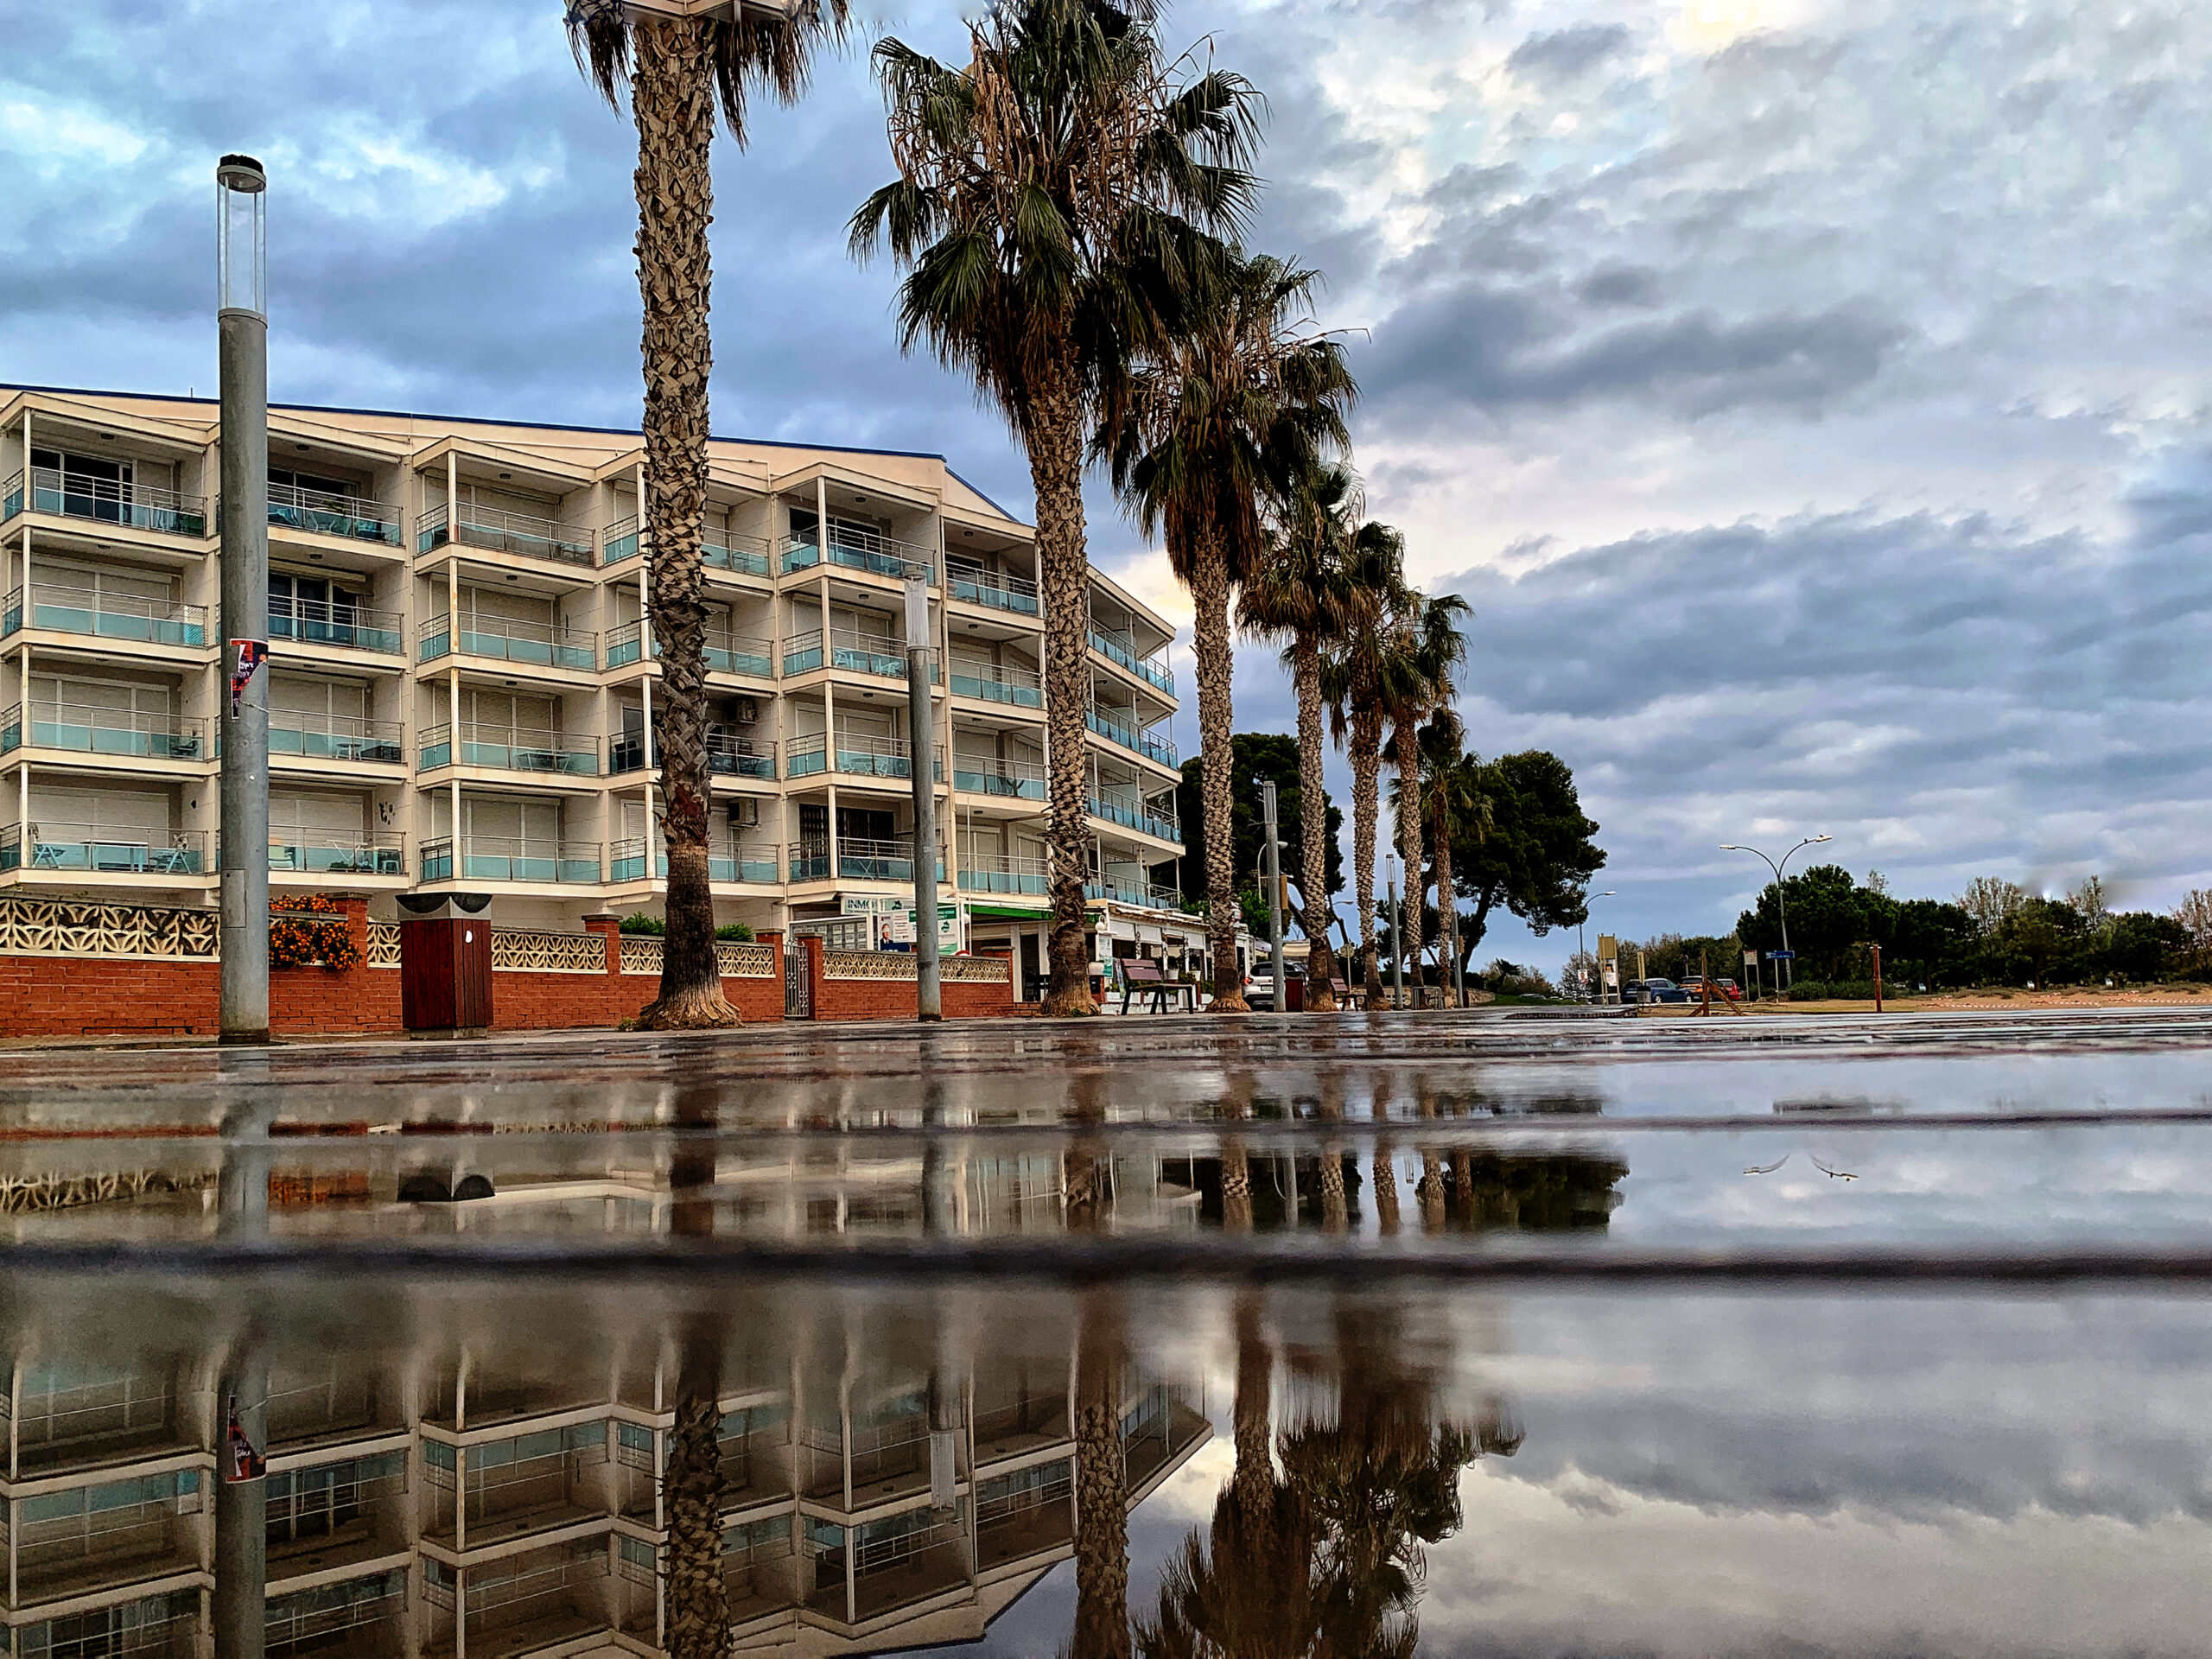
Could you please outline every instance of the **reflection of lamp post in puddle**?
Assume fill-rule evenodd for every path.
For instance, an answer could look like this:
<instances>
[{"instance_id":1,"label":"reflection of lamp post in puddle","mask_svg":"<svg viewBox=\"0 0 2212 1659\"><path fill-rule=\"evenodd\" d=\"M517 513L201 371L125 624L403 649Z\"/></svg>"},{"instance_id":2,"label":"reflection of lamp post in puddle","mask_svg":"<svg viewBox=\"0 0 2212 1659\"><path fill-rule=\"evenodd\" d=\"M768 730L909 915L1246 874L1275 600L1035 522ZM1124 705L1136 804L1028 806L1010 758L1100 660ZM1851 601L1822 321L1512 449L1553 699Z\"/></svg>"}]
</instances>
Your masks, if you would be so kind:
<instances>
[{"instance_id":1,"label":"reflection of lamp post in puddle","mask_svg":"<svg viewBox=\"0 0 2212 1659\"><path fill-rule=\"evenodd\" d=\"M1784 960L1789 963L1789 980L1794 986L1794 953L1790 949L1787 929L1786 902L1782 874L1792 856L1804 847L1827 842L1833 838L1825 832L1802 841L1783 855L1779 863L1756 848L1733 843L1722 844L1720 850L1748 852L1762 858L1774 872ZM1782 988L1777 983L1777 995Z\"/></svg>"},{"instance_id":2,"label":"reflection of lamp post in puddle","mask_svg":"<svg viewBox=\"0 0 2212 1659\"><path fill-rule=\"evenodd\" d=\"M1831 1178L1848 1182L1858 1179L1857 1174L1832 1167L1815 1156L1808 1154L1807 1158L1822 1173ZM1785 1154L1783 1157L1769 1165L1746 1167L1743 1173L1746 1175L1764 1175L1777 1172L1787 1163L1792 1154Z\"/></svg>"}]
</instances>

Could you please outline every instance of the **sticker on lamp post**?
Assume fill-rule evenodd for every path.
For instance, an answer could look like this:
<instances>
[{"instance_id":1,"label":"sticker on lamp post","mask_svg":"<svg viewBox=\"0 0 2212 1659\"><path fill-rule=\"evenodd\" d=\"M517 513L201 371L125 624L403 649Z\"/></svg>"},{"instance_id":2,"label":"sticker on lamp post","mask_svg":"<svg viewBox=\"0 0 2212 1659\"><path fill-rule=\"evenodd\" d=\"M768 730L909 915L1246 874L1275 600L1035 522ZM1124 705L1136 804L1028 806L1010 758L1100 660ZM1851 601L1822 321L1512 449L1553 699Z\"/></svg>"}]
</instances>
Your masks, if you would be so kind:
<instances>
[{"instance_id":1,"label":"sticker on lamp post","mask_svg":"<svg viewBox=\"0 0 2212 1659\"><path fill-rule=\"evenodd\" d=\"M227 1421L225 1439L226 1457L223 1473L226 1483L241 1483L262 1478L266 1471L265 1456L255 1448L239 1420L236 1399L233 1395L228 1399Z\"/></svg>"},{"instance_id":2,"label":"sticker on lamp post","mask_svg":"<svg viewBox=\"0 0 2212 1659\"><path fill-rule=\"evenodd\" d=\"M232 715L235 719L241 714L243 697L256 674L268 658L269 648L266 640L231 639L231 666L229 682Z\"/></svg>"}]
</instances>

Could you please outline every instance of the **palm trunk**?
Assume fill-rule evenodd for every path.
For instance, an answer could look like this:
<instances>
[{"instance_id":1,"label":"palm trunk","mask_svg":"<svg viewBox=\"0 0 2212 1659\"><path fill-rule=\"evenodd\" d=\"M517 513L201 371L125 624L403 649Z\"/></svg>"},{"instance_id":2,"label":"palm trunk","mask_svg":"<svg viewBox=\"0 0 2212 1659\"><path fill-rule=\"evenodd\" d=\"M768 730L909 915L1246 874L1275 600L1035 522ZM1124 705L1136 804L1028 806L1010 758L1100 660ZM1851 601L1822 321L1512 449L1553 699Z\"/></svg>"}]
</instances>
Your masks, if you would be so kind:
<instances>
[{"instance_id":1,"label":"palm trunk","mask_svg":"<svg viewBox=\"0 0 2212 1659\"><path fill-rule=\"evenodd\" d=\"M1364 965L1364 1004L1369 1009L1377 1008L1382 1002L1382 981L1376 945L1375 861L1379 802L1379 777L1382 719L1378 710L1356 703L1352 712L1350 748L1353 779L1355 892L1359 913L1361 947Z\"/></svg>"},{"instance_id":2,"label":"palm trunk","mask_svg":"<svg viewBox=\"0 0 2212 1659\"><path fill-rule=\"evenodd\" d=\"M1332 1236L1341 1236L1348 1230L1348 1211L1342 1143L1332 1134L1323 1141L1318 1174L1324 1231ZM1332 1131L1343 1122L1344 1109L1340 1085L1332 1080L1324 1080L1319 1110L1324 1123Z\"/></svg>"},{"instance_id":3,"label":"palm trunk","mask_svg":"<svg viewBox=\"0 0 2212 1659\"><path fill-rule=\"evenodd\" d=\"M1261 1329L1257 1294L1249 1291L1239 1296L1236 1312L1236 1370L1232 1413L1234 1462L1230 1484L1247 1526L1256 1538L1272 1504L1275 1479L1270 1446L1272 1357Z\"/></svg>"},{"instance_id":4,"label":"palm trunk","mask_svg":"<svg viewBox=\"0 0 2212 1659\"><path fill-rule=\"evenodd\" d=\"M1440 922L1438 957L1443 995L1451 1005L1457 1006L1458 999L1452 990L1456 979L1456 900L1452 889L1451 845L1446 792L1440 789L1435 803L1437 887L1439 896Z\"/></svg>"},{"instance_id":5,"label":"palm trunk","mask_svg":"<svg viewBox=\"0 0 2212 1659\"><path fill-rule=\"evenodd\" d=\"M632 103L639 143L635 185L640 212L637 250L644 316L645 523L651 555L650 620L659 649L662 681L658 724L662 829L668 864L663 970L658 997L637 1017L639 1027L659 1029L716 1027L740 1022L723 995L717 963L708 852L710 780L705 739L706 701L700 535L708 468L711 180L709 155L715 111L709 25L703 19L643 22L636 29Z\"/></svg>"},{"instance_id":6,"label":"palm trunk","mask_svg":"<svg viewBox=\"0 0 2212 1659\"><path fill-rule=\"evenodd\" d=\"M1405 938L1393 942L1406 955L1414 974L1420 976L1426 935L1423 914L1427 886L1423 852L1421 766L1414 721L1402 717L1393 725L1393 761L1401 784L1398 817L1401 855L1405 863ZM1414 991L1415 1006L1426 1006L1426 995L1417 981Z\"/></svg>"},{"instance_id":7,"label":"palm trunk","mask_svg":"<svg viewBox=\"0 0 2212 1659\"><path fill-rule=\"evenodd\" d=\"M1091 698L1091 677L1087 648L1088 567L1082 493L1083 436L1081 404L1073 371L1069 369L1036 388L1024 432L1036 500L1038 557L1044 603L1052 922L1049 980L1039 1012L1046 1016L1091 1015L1099 1012L1090 994L1084 892L1090 847L1084 785L1086 712Z\"/></svg>"},{"instance_id":8,"label":"palm trunk","mask_svg":"<svg viewBox=\"0 0 2212 1659\"><path fill-rule=\"evenodd\" d=\"M1226 1135L1221 1146L1222 1198L1224 1230L1232 1234L1249 1235L1254 1227L1249 1159L1242 1135Z\"/></svg>"},{"instance_id":9,"label":"palm trunk","mask_svg":"<svg viewBox=\"0 0 2212 1659\"><path fill-rule=\"evenodd\" d=\"M1122 1312L1114 1292L1088 1293L1079 1304L1075 1415L1077 1609L1071 1643L1072 1659L1129 1659L1131 1646L1128 1605L1128 1532L1126 1452L1121 1431Z\"/></svg>"},{"instance_id":10,"label":"palm trunk","mask_svg":"<svg viewBox=\"0 0 2212 1659\"><path fill-rule=\"evenodd\" d=\"M1304 1004L1307 1013L1331 1013L1337 1009L1332 986L1337 967L1327 938L1331 907L1326 891L1326 819L1323 760L1323 716L1318 644L1311 635L1300 635L1292 648L1300 739L1302 929L1309 944Z\"/></svg>"},{"instance_id":11,"label":"palm trunk","mask_svg":"<svg viewBox=\"0 0 2212 1659\"><path fill-rule=\"evenodd\" d=\"M1214 963L1214 997L1211 1011L1219 1014L1248 1013L1236 949L1241 912L1237 900L1232 823L1233 651L1229 626L1230 583L1224 549L1217 537L1205 532L1189 562L1194 609L1194 652L1198 676L1205 863L1207 879L1209 950Z\"/></svg>"}]
</instances>

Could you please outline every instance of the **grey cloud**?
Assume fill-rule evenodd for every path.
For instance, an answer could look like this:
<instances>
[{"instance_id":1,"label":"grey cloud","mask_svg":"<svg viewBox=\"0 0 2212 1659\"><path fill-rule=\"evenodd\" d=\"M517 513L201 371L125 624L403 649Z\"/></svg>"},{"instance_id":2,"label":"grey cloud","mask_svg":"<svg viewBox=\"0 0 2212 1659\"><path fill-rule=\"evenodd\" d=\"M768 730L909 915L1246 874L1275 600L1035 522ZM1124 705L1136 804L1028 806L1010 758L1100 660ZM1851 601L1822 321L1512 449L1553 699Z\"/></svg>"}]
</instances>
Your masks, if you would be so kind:
<instances>
[{"instance_id":1,"label":"grey cloud","mask_svg":"<svg viewBox=\"0 0 2212 1659\"><path fill-rule=\"evenodd\" d=\"M1630 44L1630 34L1625 24L1582 24L1529 35L1507 57L1507 67L1515 73L1546 80L1571 80L1619 54Z\"/></svg>"}]
</instances>

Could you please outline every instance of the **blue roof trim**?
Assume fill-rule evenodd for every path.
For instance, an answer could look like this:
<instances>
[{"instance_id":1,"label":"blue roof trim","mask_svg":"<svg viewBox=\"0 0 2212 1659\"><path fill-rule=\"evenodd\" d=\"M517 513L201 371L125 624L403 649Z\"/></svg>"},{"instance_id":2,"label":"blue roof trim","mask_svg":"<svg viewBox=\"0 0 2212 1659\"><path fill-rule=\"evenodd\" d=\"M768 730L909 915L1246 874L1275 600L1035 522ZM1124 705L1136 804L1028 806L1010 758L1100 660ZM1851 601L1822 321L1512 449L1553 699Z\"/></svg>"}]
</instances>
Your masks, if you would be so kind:
<instances>
[{"instance_id":1,"label":"blue roof trim","mask_svg":"<svg viewBox=\"0 0 2212 1659\"><path fill-rule=\"evenodd\" d=\"M469 424L490 424L551 432L569 431L643 439L642 430L569 423L564 423L356 407L271 403L271 409L322 414L346 415ZM953 469L942 453L710 435L710 441L843 454L877 455L937 461L952 476L1011 522L1023 522ZM0 382L0 392L27 392L218 406L219 399L98 389Z\"/></svg>"}]
</instances>

